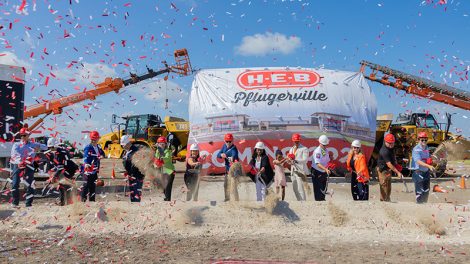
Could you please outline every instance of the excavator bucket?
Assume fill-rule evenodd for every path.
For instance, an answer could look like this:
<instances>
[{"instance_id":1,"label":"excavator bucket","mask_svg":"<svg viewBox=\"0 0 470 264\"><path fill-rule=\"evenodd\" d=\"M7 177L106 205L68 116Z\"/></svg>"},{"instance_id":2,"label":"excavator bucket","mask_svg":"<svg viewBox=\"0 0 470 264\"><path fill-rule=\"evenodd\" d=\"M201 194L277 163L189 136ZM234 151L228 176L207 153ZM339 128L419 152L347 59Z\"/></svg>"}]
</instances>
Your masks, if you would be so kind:
<instances>
[{"instance_id":1,"label":"excavator bucket","mask_svg":"<svg viewBox=\"0 0 470 264\"><path fill-rule=\"evenodd\" d=\"M180 76L187 76L191 74L192 72L192 68L188 54L187 50L185 49L178 49L180 50L175 50L174 55L176 63L176 64L177 65L172 67L172 71L176 73Z\"/></svg>"}]
</instances>

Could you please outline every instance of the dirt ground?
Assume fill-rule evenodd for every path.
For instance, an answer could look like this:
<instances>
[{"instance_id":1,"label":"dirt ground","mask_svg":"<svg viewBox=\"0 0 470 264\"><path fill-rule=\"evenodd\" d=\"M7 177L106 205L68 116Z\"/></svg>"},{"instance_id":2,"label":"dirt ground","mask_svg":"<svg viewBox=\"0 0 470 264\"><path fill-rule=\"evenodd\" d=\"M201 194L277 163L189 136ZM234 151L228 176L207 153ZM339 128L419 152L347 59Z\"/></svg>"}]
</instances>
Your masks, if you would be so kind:
<instances>
[{"instance_id":1,"label":"dirt ground","mask_svg":"<svg viewBox=\"0 0 470 264\"><path fill-rule=\"evenodd\" d=\"M418 205L414 203L414 194L404 192L404 184L395 179L392 188L392 203L379 202L379 186L373 182L370 187L371 195L369 201L355 202L351 199L349 185L343 178L332 178L329 184L329 194L326 202L314 202L311 194L306 202L296 202L289 182L286 192L286 201L256 202L254 184L246 181L239 186L240 202L223 202L223 183L219 177L205 177L200 187L200 199L196 202L186 202L182 174L178 173L173 190L173 203L164 202L160 191L150 188L145 189L143 200L140 204L131 204L125 196L124 182L119 173L120 161L106 160L101 174L105 180L106 187L98 189L97 203L76 203L63 207L54 205L55 198L36 199L33 208L12 209L7 203L0 204L0 263L218 263L231 260L266 260L284 263L470 263L470 190L459 188L460 179L456 177L439 179L439 185L446 189L449 193L432 193L428 204ZM463 163L455 163L450 166L456 175L469 174L468 166ZM114 163L118 178L113 180L108 176ZM413 190L413 183L407 178L408 189ZM2 200L7 201L7 197L3 195Z\"/></svg>"}]
</instances>

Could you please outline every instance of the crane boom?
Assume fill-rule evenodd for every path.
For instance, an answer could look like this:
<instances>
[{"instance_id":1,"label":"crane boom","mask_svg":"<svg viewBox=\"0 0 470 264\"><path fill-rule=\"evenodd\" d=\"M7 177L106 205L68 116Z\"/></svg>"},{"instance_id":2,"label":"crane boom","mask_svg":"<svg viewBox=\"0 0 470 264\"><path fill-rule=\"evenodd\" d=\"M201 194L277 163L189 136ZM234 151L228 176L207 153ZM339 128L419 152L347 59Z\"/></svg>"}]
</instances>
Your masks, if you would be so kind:
<instances>
[{"instance_id":1,"label":"crane boom","mask_svg":"<svg viewBox=\"0 0 470 264\"><path fill-rule=\"evenodd\" d=\"M33 118L43 115L58 114L62 113L62 108L87 100L94 100L97 96L105 94L113 91L117 93L124 87L152 78L165 73L175 72L181 76L186 76L192 73L192 69L188 54L186 49L175 50L174 54L176 65L170 66L164 61L165 68L157 71L147 68L149 72L141 76L131 73L131 77L129 79L123 80L119 78L105 78L104 82L97 84L94 89L54 99L41 103L29 106L27 106L24 112L24 119ZM32 130L44 121L44 117L39 119L27 129Z\"/></svg>"},{"instance_id":2,"label":"crane boom","mask_svg":"<svg viewBox=\"0 0 470 264\"><path fill-rule=\"evenodd\" d=\"M168 68L155 72L151 70L147 74L140 76L132 75L130 79L124 80L117 78L105 78L105 81L96 85L95 89L90 90L50 100L46 102L29 106L28 106L24 112L24 118L27 119L36 117L43 114L61 114L63 108L80 102L86 100L94 100L97 96L108 93L113 91L117 93L124 87L166 73L172 71Z\"/></svg>"},{"instance_id":3,"label":"crane boom","mask_svg":"<svg viewBox=\"0 0 470 264\"><path fill-rule=\"evenodd\" d=\"M360 62L361 66L361 71L367 79L404 91L408 93L412 94L435 101L451 105L458 108L466 110L470 110L470 94L466 91L432 81L383 66L363 60ZM366 68L369 68L373 71L368 75L364 74ZM378 72L383 76L377 77Z\"/></svg>"}]
</instances>

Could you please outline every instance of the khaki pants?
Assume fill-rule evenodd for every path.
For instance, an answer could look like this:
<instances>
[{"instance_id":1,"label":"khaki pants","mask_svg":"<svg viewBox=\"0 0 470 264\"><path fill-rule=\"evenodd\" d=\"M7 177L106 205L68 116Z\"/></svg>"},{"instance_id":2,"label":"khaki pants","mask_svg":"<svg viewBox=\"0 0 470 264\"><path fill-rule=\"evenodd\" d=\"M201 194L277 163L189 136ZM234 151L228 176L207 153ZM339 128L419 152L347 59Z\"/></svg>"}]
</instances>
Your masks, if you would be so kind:
<instances>
[{"instance_id":1,"label":"khaki pants","mask_svg":"<svg viewBox=\"0 0 470 264\"><path fill-rule=\"evenodd\" d=\"M385 170L381 172L377 168L379 178L380 192L380 201L384 201L388 202L390 201L391 187L391 183L392 175L390 171L389 170Z\"/></svg>"}]
</instances>

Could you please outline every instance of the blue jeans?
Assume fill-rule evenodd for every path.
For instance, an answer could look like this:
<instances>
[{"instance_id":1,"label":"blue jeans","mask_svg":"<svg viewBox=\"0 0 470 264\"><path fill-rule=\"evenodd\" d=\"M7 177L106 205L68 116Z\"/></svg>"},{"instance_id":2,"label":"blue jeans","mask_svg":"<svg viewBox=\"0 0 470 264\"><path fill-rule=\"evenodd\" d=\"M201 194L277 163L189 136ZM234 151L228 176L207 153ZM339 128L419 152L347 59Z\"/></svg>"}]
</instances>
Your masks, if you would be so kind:
<instances>
[{"instance_id":1,"label":"blue jeans","mask_svg":"<svg viewBox=\"0 0 470 264\"><path fill-rule=\"evenodd\" d=\"M415 185L416 202L419 203L425 203L429 200L428 199L430 188L430 173L429 171L425 172L418 170L414 170L412 176L413 181Z\"/></svg>"},{"instance_id":2,"label":"blue jeans","mask_svg":"<svg viewBox=\"0 0 470 264\"><path fill-rule=\"evenodd\" d=\"M130 198L131 202L139 202L141 201L142 189L143 183L143 179L140 179L129 176L129 180Z\"/></svg>"},{"instance_id":3,"label":"blue jeans","mask_svg":"<svg viewBox=\"0 0 470 264\"><path fill-rule=\"evenodd\" d=\"M12 200L13 198L12 205L19 206L20 196L19 185L22 178L25 180L27 186L26 197L26 207L32 206L32 204L35 192L35 189L33 185L34 179L34 170L28 167L28 166L24 169L20 169L17 164L11 164L10 167L12 171L11 173L12 181Z\"/></svg>"}]
</instances>

